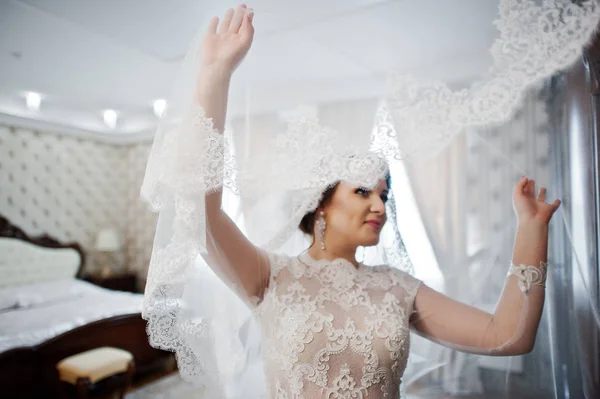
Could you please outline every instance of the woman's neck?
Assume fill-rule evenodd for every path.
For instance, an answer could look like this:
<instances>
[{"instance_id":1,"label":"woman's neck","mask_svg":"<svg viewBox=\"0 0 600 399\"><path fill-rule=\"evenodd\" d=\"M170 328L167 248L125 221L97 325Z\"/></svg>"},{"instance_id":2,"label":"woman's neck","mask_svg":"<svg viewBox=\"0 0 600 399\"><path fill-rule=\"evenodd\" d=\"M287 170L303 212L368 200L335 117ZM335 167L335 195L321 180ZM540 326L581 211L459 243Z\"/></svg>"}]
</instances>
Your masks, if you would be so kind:
<instances>
[{"instance_id":1,"label":"woman's neck","mask_svg":"<svg viewBox=\"0 0 600 399\"><path fill-rule=\"evenodd\" d=\"M356 249L349 248L345 250L339 250L331 249L326 245L326 249L322 250L319 243L315 243L308 249L308 253L311 257L311 258L316 260L325 259L331 261L338 259L344 259L350 262L357 268L359 267L359 263L355 260Z\"/></svg>"}]
</instances>

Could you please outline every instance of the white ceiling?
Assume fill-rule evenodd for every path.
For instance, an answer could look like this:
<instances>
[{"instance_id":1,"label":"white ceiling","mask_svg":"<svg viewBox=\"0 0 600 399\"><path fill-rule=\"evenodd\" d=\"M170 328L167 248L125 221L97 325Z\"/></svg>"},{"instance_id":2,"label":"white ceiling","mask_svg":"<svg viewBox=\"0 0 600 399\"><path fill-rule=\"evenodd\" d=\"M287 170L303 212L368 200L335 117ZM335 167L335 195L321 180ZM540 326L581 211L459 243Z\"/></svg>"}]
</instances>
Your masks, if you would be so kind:
<instances>
[{"instance_id":1,"label":"white ceiling","mask_svg":"<svg viewBox=\"0 0 600 399\"><path fill-rule=\"evenodd\" d=\"M199 26L213 15L219 15L235 2L220 0L0 0L0 113L112 136L151 131L156 123L151 107L154 99L168 97L173 77ZM247 3L255 9L256 41L243 69L235 79L251 83L255 111L285 106L280 99L288 98L290 103L328 101L343 98L381 95L381 73L393 67L409 72L456 82L466 82L484 73L490 62L488 50L497 33L492 23L497 13L497 0L255 0ZM41 109L34 113L26 109L23 96L25 91L36 91L44 96ZM102 124L103 109L116 109L120 116L118 128L111 132ZM232 95L233 111L243 106L243 96ZM269 102L277 97L277 104Z\"/></svg>"}]
</instances>

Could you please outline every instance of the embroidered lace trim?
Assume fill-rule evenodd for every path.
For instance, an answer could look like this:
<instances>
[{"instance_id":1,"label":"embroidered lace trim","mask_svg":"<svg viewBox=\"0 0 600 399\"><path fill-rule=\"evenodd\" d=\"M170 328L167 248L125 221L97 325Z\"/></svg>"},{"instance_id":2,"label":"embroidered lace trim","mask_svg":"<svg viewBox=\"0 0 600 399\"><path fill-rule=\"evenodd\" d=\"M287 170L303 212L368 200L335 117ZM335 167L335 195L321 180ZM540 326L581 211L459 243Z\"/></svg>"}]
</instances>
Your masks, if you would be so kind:
<instances>
[{"instance_id":1,"label":"embroidered lace trim","mask_svg":"<svg viewBox=\"0 0 600 399\"><path fill-rule=\"evenodd\" d=\"M528 294L534 284L535 285L545 287L547 272L547 263L543 262L539 267L528 265L517 265L511 264L508 274L508 276L515 276L519 280L518 283L520 288L523 293Z\"/></svg>"}]
</instances>

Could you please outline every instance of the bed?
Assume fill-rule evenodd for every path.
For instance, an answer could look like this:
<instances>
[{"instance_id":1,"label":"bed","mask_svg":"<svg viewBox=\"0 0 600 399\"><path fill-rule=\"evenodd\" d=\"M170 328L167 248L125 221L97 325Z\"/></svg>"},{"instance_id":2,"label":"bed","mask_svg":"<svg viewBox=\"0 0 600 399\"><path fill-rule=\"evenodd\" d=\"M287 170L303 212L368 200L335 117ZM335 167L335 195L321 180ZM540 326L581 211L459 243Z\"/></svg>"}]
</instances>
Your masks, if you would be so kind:
<instances>
[{"instance_id":1,"label":"bed","mask_svg":"<svg viewBox=\"0 0 600 399\"><path fill-rule=\"evenodd\" d=\"M122 348L132 353L135 357L137 378L165 367L173 356L169 353L155 349L148 344L145 321L141 317L142 295L108 290L93 285L80 279L85 255L78 244L62 244L48 236L30 237L4 217L0 216L0 396L4 398L54 398L57 390L56 361L76 353L101 346L112 346Z\"/></svg>"}]
</instances>

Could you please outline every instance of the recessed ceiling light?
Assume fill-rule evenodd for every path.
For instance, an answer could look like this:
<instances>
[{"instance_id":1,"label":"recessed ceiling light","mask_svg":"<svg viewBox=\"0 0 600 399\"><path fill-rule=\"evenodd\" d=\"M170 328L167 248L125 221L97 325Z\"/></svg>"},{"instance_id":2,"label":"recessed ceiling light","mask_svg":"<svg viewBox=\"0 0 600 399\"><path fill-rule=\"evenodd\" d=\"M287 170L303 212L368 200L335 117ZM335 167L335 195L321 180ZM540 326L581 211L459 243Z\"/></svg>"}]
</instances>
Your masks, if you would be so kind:
<instances>
[{"instance_id":1,"label":"recessed ceiling light","mask_svg":"<svg viewBox=\"0 0 600 399\"><path fill-rule=\"evenodd\" d=\"M103 111L103 115L104 123L111 129L115 129L117 122L117 112L114 110L109 110L111 109Z\"/></svg>"},{"instance_id":2,"label":"recessed ceiling light","mask_svg":"<svg viewBox=\"0 0 600 399\"><path fill-rule=\"evenodd\" d=\"M166 108L166 100L162 99L158 99L154 101L153 106L153 110L155 115L160 118L163 114Z\"/></svg>"},{"instance_id":3,"label":"recessed ceiling light","mask_svg":"<svg viewBox=\"0 0 600 399\"><path fill-rule=\"evenodd\" d=\"M27 92L26 95L26 102L27 108L33 111L38 111L40 107L41 101L41 96L39 93L31 92Z\"/></svg>"}]
</instances>

